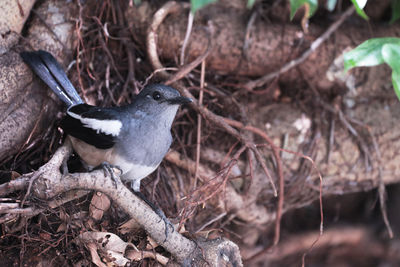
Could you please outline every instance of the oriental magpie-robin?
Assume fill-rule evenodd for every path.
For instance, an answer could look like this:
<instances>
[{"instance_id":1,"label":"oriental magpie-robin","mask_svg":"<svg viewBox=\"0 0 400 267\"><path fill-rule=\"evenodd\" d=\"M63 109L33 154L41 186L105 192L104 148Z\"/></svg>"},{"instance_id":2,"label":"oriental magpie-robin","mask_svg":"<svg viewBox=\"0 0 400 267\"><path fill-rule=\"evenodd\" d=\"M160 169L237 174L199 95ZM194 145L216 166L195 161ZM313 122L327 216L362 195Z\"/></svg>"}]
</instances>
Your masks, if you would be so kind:
<instances>
[{"instance_id":1,"label":"oriental magpie-robin","mask_svg":"<svg viewBox=\"0 0 400 267\"><path fill-rule=\"evenodd\" d=\"M131 182L131 187L135 192L140 193L140 181L154 171L158 166L167 152L172 142L171 126L180 104L191 103L191 99L181 96L179 92L173 88L162 84L147 85L136 97L131 104L124 106L107 108L92 106L84 103L67 77L65 73L54 57L48 52L39 50L31 52L22 52L21 57L32 69L68 107L66 115L61 122L61 127L68 135L75 151L88 166L94 167L107 163L119 167L122 171L121 179L127 182Z\"/></svg>"}]
</instances>

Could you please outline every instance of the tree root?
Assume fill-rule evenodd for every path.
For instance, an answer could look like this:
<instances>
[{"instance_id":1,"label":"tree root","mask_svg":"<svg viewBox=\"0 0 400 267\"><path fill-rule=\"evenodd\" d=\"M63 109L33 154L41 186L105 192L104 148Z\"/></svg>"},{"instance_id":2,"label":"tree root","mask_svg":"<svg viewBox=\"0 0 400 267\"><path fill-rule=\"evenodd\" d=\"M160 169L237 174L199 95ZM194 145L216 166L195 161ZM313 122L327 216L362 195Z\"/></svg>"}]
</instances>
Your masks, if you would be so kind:
<instances>
[{"instance_id":1,"label":"tree root","mask_svg":"<svg viewBox=\"0 0 400 267\"><path fill-rule=\"evenodd\" d=\"M88 173L61 174L60 168L65 159L69 157L72 152L71 144L67 143L58 149L49 162L44 165L37 171L29 175L35 179L30 181L31 187L31 193L37 198L49 200L63 193L73 190L94 190L102 192L112 199L113 203L137 221L155 241L171 253L176 260L181 263L190 263L193 261L199 262L217 263L222 260L237 261L241 267L241 262L238 247L230 241L221 239L201 242L201 246L183 236L175 230L168 232L168 236L165 236L165 224L151 208L138 198L119 180L119 175L116 184L101 170L98 170ZM5 205L0 205L0 207L6 208L8 214L19 213L25 215L32 216L39 213L44 209L26 208L20 207L14 204ZM23 177L18 184L24 184L27 188L26 177ZM54 203L50 200L49 205L54 207ZM11 185L3 185L4 188ZM14 181L10 184L16 184Z\"/></svg>"}]
</instances>

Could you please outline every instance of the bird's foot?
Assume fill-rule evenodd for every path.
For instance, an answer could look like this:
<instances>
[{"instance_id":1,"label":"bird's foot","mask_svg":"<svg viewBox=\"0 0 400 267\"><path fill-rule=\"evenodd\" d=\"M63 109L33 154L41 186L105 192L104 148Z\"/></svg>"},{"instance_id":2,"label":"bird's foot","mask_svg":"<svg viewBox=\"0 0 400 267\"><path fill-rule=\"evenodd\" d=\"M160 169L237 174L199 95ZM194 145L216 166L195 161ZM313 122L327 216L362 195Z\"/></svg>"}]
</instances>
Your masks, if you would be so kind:
<instances>
[{"instance_id":1,"label":"bird's foot","mask_svg":"<svg viewBox=\"0 0 400 267\"><path fill-rule=\"evenodd\" d=\"M62 161L62 166L61 164L62 169L62 173L63 175L67 175L69 172L67 163L68 159L69 158L65 159Z\"/></svg>"},{"instance_id":2,"label":"bird's foot","mask_svg":"<svg viewBox=\"0 0 400 267\"><path fill-rule=\"evenodd\" d=\"M163 220L165 225L165 238L163 242L167 242L166 241L168 237L168 230L170 227L172 233L174 232L174 228L173 224L169 221L162 210L158 208L157 208L153 211L157 212L155 213L162 219L159 221Z\"/></svg>"},{"instance_id":3,"label":"bird's foot","mask_svg":"<svg viewBox=\"0 0 400 267\"><path fill-rule=\"evenodd\" d=\"M114 169L117 169L122 175L122 171L121 168L115 165L111 165L111 164L107 162L103 162L97 167L92 170L101 169L103 169L104 173L105 176L109 175L111 178L113 182L113 184L117 189L117 184L118 180L120 182L119 176L116 176L115 173Z\"/></svg>"}]
</instances>

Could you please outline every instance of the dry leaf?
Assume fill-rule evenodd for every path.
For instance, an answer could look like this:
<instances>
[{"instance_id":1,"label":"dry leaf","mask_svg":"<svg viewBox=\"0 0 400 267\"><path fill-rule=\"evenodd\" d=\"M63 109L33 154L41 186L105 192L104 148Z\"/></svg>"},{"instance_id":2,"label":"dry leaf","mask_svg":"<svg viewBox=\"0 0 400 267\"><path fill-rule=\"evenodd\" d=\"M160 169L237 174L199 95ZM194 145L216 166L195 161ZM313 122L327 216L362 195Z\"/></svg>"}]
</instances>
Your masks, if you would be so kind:
<instances>
[{"instance_id":1,"label":"dry leaf","mask_svg":"<svg viewBox=\"0 0 400 267\"><path fill-rule=\"evenodd\" d=\"M181 227L180 227L178 232L181 234L182 234L186 232L185 226L186 225L182 224ZM179 224L174 224L174 228L177 229L178 226L179 228Z\"/></svg>"},{"instance_id":2,"label":"dry leaf","mask_svg":"<svg viewBox=\"0 0 400 267\"><path fill-rule=\"evenodd\" d=\"M100 267L107 267L107 265L102 262L97 252L97 245L93 242L88 242L86 245L90 252L92 261L95 264Z\"/></svg>"},{"instance_id":3,"label":"dry leaf","mask_svg":"<svg viewBox=\"0 0 400 267\"><path fill-rule=\"evenodd\" d=\"M95 244L96 248L96 254L99 260L101 259L98 257L97 250L101 251L105 255L107 255L107 258L111 260L113 265L120 266L125 266L130 260L124 257L125 251L128 245L134 247L133 244L124 241L119 237L113 233L103 232L85 232L78 236L79 240L83 242L91 251L92 259L95 264L99 266L97 262L97 258L94 256L93 258L92 246L94 246L90 244ZM108 264L101 266L107 266Z\"/></svg>"},{"instance_id":4,"label":"dry leaf","mask_svg":"<svg viewBox=\"0 0 400 267\"><path fill-rule=\"evenodd\" d=\"M96 192L93 196L90 205L89 209L89 213L92 218L97 221L101 220L105 211L107 211L110 207L110 203L111 205L110 199L104 194L100 192Z\"/></svg>"},{"instance_id":5,"label":"dry leaf","mask_svg":"<svg viewBox=\"0 0 400 267\"><path fill-rule=\"evenodd\" d=\"M66 230L67 228L67 222L66 224L68 217L68 215L62 210L60 210L59 215L59 217L62 222L57 229L56 233L57 232L62 232Z\"/></svg>"},{"instance_id":6,"label":"dry leaf","mask_svg":"<svg viewBox=\"0 0 400 267\"><path fill-rule=\"evenodd\" d=\"M118 266L125 266L130 260L124 257L124 253L114 252L116 251L109 250L108 253L109 258L113 260L111 261Z\"/></svg>"},{"instance_id":7,"label":"dry leaf","mask_svg":"<svg viewBox=\"0 0 400 267\"><path fill-rule=\"evenodd\" d=\"M79 228L79 229L83 227L83 223L86 219L88 215L89 214L85 211L81 211L70 215L61 210L59 214L59 217L62 222L63 222L59 227L57 230L58 231L62 231L68 228L66 227L68 226L74 229Z\"/></svg>"},{"instance_id":8,"label":"dry leaf","mask_svg":"<svg viewBox=\"0 0 400 267\"><path fill-rule=\"evenodd\" d=\"M65 232L67 228L67 224L65 223L61 223L57 229L56 231L57 233L61 232Z\"/></svg>"},{"instance_id":9,"label":"dry leaf","mask_svg":"<svg viewBox=\"0 0 400 267\"><path fill-rule=\"evenodd\" d=\"M150 250L155 248L159 246L159 244L153 239L149 236L147 236L148 243L146 247L146 249Z\"/></svg>"},{"instance_id":10,"label":"dry leaf","mask_svg":"<svg viewBox=\"0 0 400 267\"><path fill-rule=\"evenodd\" d=\"M20 177L22 175L18 173L19 172L11 171L11 180L14 180Z\"/></svg>"},{"instance_id":11,"label":"dry leaf","mask_svg":"<svg viewBox=\"0 0 400 267\"><path fill-rule=\"evenodd\" d=\"M61 209L59 213L59 217L61 221L62 220L64 222L66 222L69 217L67 213L63 212L65 211Z\"/></svg>"},{"instance_id":12,"label":"dry leaf","mask_svg":"<svg viewBox=\"0 0 400 267\"><path fill-rule=\"evenodd\" d=\"M81 234L80 233L79 238L82 240L87 242L94 241L98 244L103 248L107 250L112 250L118 252L124 253L127 246L132 244L126 242L116 235L112 233L106 232L85 232Z\"/></svg>"},{"instance_id":13,"label":"dry leaf","mask_svg":"<svg viewBox=\"0 0 400 267\"><path fill-rule=\"evenodd\" d=\"M118 227L118 231L122 234L124 234L131 233L131 232L139 230L141 227L137 222L136 220L132 219L129 220L120 226Z\"/></svg>"},{"instance_id":14,"label":"dry leaf","mask_svg":"<svg viewBox=\"0 0 400 267\"><path fill-rule=\"evenodd\" d=\"M144 259L147 258L151 258L157 260L160 264L165 265L168 263L169 260L170 259L158 253L156 253L152 251L141 251L129 250L126 255L126 257L130 259L135 261L139 261Z\"/></svg>"},{"instance_id":15,"label":"dry leaf","mask_svg":"<svg viewBox=\"0 0 400 267\"><path fill-rule=\"evenodd\" d=\"M49 202L48 203L49 207L52 209L54 209L64 204L74 200L82 197L88 194L89 194L90 191L84 190L72 190L61 194L63 195L59 198L56 198Z\"/></svg>"}]
</instances>

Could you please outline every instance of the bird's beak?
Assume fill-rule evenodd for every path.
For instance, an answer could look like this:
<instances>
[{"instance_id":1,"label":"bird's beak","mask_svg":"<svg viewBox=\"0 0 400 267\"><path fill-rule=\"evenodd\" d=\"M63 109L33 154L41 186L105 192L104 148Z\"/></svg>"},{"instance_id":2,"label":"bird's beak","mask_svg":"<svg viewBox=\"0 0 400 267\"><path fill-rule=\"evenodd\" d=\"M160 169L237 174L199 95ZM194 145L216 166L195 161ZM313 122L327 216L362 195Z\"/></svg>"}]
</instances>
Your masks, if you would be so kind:
<instances>
[{"instance_id":1,"label":"bird's beak","mask_svg":"<svg viewBox=\"0 0 400 267\"><path fill-rule=\"evenodd\" d=\"M194 101L190 98L185 97L181 96L180 97L176 97L171 99L168 99L167 102L172 105L178 105L187 104L192 102Z\"/></svg>"}]
</instances>

